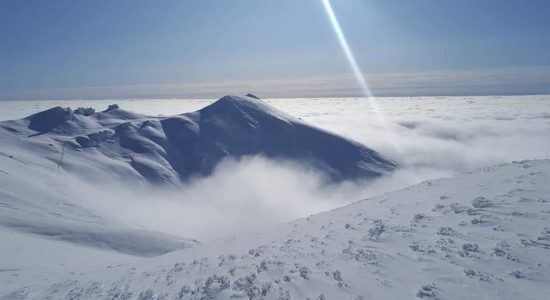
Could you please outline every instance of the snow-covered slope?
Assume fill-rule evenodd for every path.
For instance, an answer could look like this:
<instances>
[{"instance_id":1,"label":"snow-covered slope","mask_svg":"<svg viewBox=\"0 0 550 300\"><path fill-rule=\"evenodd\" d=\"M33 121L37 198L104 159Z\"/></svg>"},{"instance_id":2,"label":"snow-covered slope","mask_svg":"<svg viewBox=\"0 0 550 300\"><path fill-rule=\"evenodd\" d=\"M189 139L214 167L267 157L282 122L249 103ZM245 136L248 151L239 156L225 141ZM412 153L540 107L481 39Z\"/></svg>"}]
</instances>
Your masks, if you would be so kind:
<instances>
[{"instance_id":1,"label":"snow-covered slope","mask_svg":"<svg viewBox=\"0 0 550 300\"><path fill-rule=\"evenodd\" d=\"M65 281L44 283L13 291L3 291L5 299L173 299L408 299L416 297L426 299L546 299L550 279L550 160L517 162L484 169L454 178L434 180L276 227L271 230L211 242L161 256L84 274L75 274Z\"/></svg>"},{"instance_id":2,"label":"snow-covered slope","mask_svg":"<svg viewBox=\"0 0 550 300\"><path fill-rule=\"evenodd\" d=\"M81 176L141 181L146 180L153 183L174 183L211 174L215 167L226 158L238 159L244 156L256 155L299 162L307 167L322 171L330 181L372 179L396 169L395 164L369 148L341 137L311 126L274 108L254 97L227 96L196 112L161 118L132 113L113 106L102 112L80 108L74 111L57 107L33 115L21 120L0 122L0 135L3 141L29 149L42 148L40 154L55 162L62 168Z\"/></svg>"},{"instance_id":3,"label":"snow-covered slope","mask_svg":"<svg viewBox=\"0 0 550 300\"><path fill-rule=\"evenodd\" d=\"M62 147L65 142L62 132L71 132L80 131L84 128L94 128L97 124L84 116L77 114L68 121L65 109L59 108L40 113L24 120L1 122L0 127L0 231L9 235L15 233L32 234L51 240L67 242L75 247L84 246L133 255L144 256L158 255L197 244L194 240L149 231L102 214L87 203L83 203L83 195L90 193L89 198L93 198L96 191L88 186L82 184L73 173L67 173L63 168L63 162L70 161L69 165L108 178L113 174L124 177L124 173L109 172L109 164L125 164L108 158L109 163L104 165L98 161L94 161L94 156L78 155L76 150L71 155L70 147ZM60 133L50 135L46 134L31 136L38 134L35 130L49 130L53 128Z\"/></svg>"},{"instance_id":4,"label":"snow-covered slope","mask_svg":"<svg viewBox=\"0 0 550 300\"><path fill-rule=\"evenodd\" d=\"M101 214L88 204L82 202L83 194L95 192L86 186L78 187L79 181L59 168L48 155L55 147L46 142L33 142L32 147L25 146L25 139L12 139L2 135L2 146L0 150L0 231L7 229L25 233L31 233L52 239L114 251L145 256L157 255L196 244L195 241L141 229L119 221ZM81 163L77 159L74 163Z\"/></svg>"}]
</instances>

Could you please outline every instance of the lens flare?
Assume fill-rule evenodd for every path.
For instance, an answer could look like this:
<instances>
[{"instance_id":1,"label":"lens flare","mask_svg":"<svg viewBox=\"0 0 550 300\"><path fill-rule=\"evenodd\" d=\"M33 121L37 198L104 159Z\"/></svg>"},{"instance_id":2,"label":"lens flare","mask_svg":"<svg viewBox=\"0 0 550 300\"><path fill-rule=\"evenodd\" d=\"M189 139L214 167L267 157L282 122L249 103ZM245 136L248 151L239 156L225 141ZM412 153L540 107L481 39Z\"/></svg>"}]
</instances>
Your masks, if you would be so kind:
<instances>
[{"instance_id":1,"label":"lens flare","mask_svg":"<svg viewBox=\"0 0 550 300\"><path fill-rule=\"evenodd\" d=\"M346 38L343 32L329 0L322 0L323 4L340 45L347 59L353 73L364 94L367 98L371 107L376 115L380 123L389 135L390 133L388 123L382 112L380 110L378 105L358 64ZM392 144L395 149L395 143Z\"/></svg>"}]
</instances>

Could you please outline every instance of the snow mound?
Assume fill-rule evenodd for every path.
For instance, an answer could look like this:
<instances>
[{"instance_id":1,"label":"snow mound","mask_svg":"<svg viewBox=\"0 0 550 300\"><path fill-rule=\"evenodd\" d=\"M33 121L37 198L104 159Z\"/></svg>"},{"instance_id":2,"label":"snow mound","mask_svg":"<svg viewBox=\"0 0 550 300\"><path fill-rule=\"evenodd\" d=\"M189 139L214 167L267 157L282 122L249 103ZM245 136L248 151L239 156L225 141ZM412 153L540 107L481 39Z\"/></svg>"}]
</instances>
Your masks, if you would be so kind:
<instances>
[{"instance_id":1,"label":"snow mound","mask_svg":"<svg viewBox=\"0 0 550 300\"><path fill-rule=\"evenodd\" d=\"M199 111L168 117L150 117L123 110L115 104L102 112L96 112L92 109L79 108L74 111L57 107L38 113L21 120L0 122L0 128L8 129L3 134L13 137L15 131L19 141L33 147L40 143L53 145L49 154L52 161L59 160L59 166L83 176L104 178L108 176L152 183L173 184L193 178L210 175L219 163L227 159L239 159L246 156L260 155L269 158L294 161L306 167L316 169L332 183L347 180L369 180L397 169L396 164L371 149L342 137L314 127L267 104L253 95L244 97L226 96ZM69 156L88 163L77 163L75 159L59 159ZM88 164L94 168L85 168Z\"/></svg>"}]
</instances>

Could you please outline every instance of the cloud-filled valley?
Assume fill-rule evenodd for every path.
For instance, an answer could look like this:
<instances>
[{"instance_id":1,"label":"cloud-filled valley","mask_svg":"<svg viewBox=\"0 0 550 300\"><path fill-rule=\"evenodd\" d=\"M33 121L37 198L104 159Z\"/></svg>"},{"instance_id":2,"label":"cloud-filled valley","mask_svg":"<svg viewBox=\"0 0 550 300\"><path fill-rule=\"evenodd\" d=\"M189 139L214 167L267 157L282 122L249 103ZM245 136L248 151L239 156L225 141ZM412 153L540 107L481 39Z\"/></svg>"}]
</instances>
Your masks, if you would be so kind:
<instances>
[{"instance_id":1,"label":"cloud-filled valley","mask_svg":"<svg viewBox=\"0 0 550 300\"><path fill-rule=\"evenodd\" d=\"M59 174L58 186L74 196L81 204L119 221L138 227L201 240L224 237L251 228L259 228L302 217L433 178L453 175L500 163L525 159L548 158L550 124L548 96L509 96L511 97L381 98L376 100L388 124L381 124L366 99L271 99L267 102L309 123L355 140L374 149L399 163L400 169L392 174L363 184L347 182L327 185L316 172L292 161L276 161L261 157L249 157L236 161L228 161L217 167L212 175L206 178L193 180L180 186L168 188L144 186L138 187L118 183L107 188L108 183L97 184L93 181L73 178L71 184ZM207 100L146 100L132 101L117 101L123 109L151 115L167 115L192 111L212 102ZM78 107L80 101L58 101L54 102L11 102L3 112L2 119L21 117L55 105ZM109 101L86 102L100 109Z\"/></svg>"}]
</instances>

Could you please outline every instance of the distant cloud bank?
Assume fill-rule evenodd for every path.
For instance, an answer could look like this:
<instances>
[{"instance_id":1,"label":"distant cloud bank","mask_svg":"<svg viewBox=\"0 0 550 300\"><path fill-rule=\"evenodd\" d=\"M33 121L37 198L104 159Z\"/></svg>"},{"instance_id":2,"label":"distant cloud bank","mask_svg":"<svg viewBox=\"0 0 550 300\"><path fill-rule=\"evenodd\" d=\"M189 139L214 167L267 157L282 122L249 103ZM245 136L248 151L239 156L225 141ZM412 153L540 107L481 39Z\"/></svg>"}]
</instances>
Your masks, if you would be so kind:
<instances>
[{"instance_id":1,"label":"distant cloud bank","mask_svg":"<svg viewBox=\"0 0 550 300\"><path fill-rule=\"evenodd\" d=\"M80 99L155 98L216 98L228 94L246 94L250 91L269 98L284 97L347 97L364 96L355 79L349 73L340 76L320 77L312 76L308 77L262 80L240 80L189 82L162 84L145 84L63 88L36 90L16 90L0 91L0 100ZM447 71L365 74L374 96L424 96L447 95L507 95L530 94L550 94L550 67L525 67L523 68L505 68Z\"/></svg>"}]
</instances>

